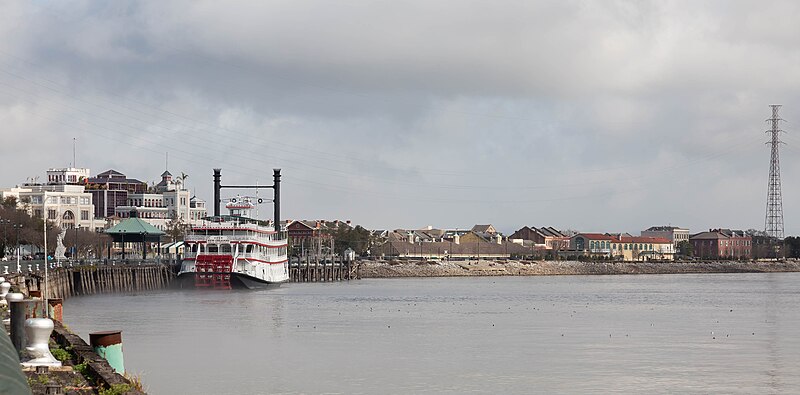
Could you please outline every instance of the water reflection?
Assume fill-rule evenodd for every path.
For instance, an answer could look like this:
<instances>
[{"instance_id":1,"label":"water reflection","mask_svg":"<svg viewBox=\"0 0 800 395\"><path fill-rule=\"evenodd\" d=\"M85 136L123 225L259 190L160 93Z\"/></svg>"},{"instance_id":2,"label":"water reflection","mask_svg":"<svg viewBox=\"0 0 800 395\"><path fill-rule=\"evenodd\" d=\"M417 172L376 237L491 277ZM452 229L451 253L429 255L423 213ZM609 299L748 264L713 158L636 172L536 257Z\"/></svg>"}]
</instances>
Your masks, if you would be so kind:
<instances>
[{"instance_id":1,"label":"water reflection","mask_svg":"<svg viewBox=\"0 0 800 395\"><path fill-rule=\"evenodd\" d=\"M772 274L409 279L365 280L334 284L290 284L275 290L251 292L184 292L77 298L65 302L67 324L82 335L111 326L124 329L126 366L134 372L143 372L152 393L465 393L584 393L588 392L661 393L735 393L800 392L800 376L789 368L800 365L800 343L790 330L800 325L800 294L793 289L800 275L792 273Z\"/></svg>"}]
</instances>

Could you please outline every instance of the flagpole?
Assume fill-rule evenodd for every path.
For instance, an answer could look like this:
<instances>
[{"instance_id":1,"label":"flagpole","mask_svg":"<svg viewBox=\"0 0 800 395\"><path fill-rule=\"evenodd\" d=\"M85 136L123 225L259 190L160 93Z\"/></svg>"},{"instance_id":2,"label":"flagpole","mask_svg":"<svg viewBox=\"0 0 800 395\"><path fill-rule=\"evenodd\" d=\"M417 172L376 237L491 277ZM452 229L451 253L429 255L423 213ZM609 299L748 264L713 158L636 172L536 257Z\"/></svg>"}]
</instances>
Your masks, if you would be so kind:
<instances>
[{"instance_id":1,"label":"flagpole","mask_svg":"<svg viewBox=\"0 0 800 395\"><path fill-rule=\"evenodd\" d=\"M45 317L49 318L48 280L48 268L49 262L48 258L47 241L47 211L46 209L47 195L46 191L44 191L42 212L42 216L44 224L43 236L44 256L44 267L45 269L44 284L42 296L44 300L44 307Z\"/></svg>"}]
</instances>

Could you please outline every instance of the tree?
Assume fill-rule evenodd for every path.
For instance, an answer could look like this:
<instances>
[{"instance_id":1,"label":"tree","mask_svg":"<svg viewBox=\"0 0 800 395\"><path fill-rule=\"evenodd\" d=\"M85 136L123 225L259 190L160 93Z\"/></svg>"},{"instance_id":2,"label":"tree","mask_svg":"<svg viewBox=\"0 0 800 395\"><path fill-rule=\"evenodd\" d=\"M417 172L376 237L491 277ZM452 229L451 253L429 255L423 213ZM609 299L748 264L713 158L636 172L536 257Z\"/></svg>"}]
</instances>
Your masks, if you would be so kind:
<instances>
[{"instance_id":1,"label":"tree","mask_svg":"<svg viewBox=\"0 0 800 395\"><path fill-rule=\"evenodd\" d=\"M677 249L678 255L686 257L691 257L694 253L694 249L692 243L686 240L685 240L678 242Z\"/></svg>"},{"instance_id":2,"label":"tree","mask_svg":"<svg viewBox=\"0 0 800 395\"><path fill-rule=\"evenodd\" d=\"M784 239L784 244L786 253L786 257L791 258L800 258L800 237L794 236L789 236Z\"/></svg>"},{"instance_id":3,"label":"tree","mask_svg":"<svg viewBox=\"0 0 800 395\"><path fill-rule=\"evenodd\" d=\"M89 258L98 257L102 255L103 247L104 246L111 241L111 237L103 233L92 232L83 228L81 229L72 229L68 231L64 241L65 246L68 251L72 251L77 250L76 258L84 257Z\"/></svg>"},{"instance_id":4,"label":"tree","mask_svg":"<svg viewBox=\"0 0 800 395\"><path fill-rule=\"evenodd\" d=\"M17 198L14 196L8 196L4 198L0 204L3 208L8 210L15 209L17 206Z\"/></svg>"},{"instance_id":5,"label":"tree","mask_svg":"<svg viewBox=\"0 0 800 395\"><path fill-rule=\"evenodd\" d=\"M745 231L746 236L757 237L768 237L768 234L764 231L757 230L752 228Z\"/></svg>"},{"instance_id":6,"label":"tree","mask_svg":"<svg viewBox=\"0 0 800 395\"><path fill-rule=\"evenodd\" d=\"M369 250L372 245L372 239L369 231L359 225L352 227L344 223L339 223L337 227L334 228L328 231L334 239L334 249L337 254L341 254L349 248L356 252L356 254L360 256L365 254L367 250Z\"/></svg>"},{"instance_id":7,"label":"tree","mask_svg":"<svg viewBox=\"0 0 800 395\"><path fill-rule=\"evenodd\" d=\"M177 188L180 189L185 189L185 181L189 176L190 175L183 173L185 172L181 172L181 175L177 177L179 187Z\"/></svg>"},{"instance_id":8,"label":"tree","mask_svg":"<svg viewBox=\"0 0 800 395\"><path fill-rule=\"evenodd\" d=\"M165 233L170 238L171 242L182 241L187 230L188 226L180 217L174 216L167 222Z\"/></svg>"}]
</instances>

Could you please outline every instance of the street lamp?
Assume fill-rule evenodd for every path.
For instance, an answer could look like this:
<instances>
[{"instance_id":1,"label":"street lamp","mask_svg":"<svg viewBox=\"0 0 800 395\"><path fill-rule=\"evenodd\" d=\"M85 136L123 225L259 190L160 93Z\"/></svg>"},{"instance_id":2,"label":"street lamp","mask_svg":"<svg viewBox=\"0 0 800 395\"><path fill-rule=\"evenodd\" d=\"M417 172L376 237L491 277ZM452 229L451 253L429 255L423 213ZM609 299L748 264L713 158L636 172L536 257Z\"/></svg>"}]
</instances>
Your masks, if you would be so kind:
<instances>
[{"instance_id":1,"label":"street lamp","mask_svg":"<svg viewBox=\"0 0 800 395\"><path fill-rule=\"evenodd\" d=\"M2 255L4 259L6 257L7 245L7 226L11 221L7 219L0 219L0 225L2 225L3 229L3 244Z\"/></svg>"},{"instance_id":2,"label":"street lamp","mask_svg":"<svg viewBox=\"0 0 800 395\"><path fill-rule=\"evenodd\" d=\"M19 237L20 230L23 228L23 224L19 223L21 224L14 224L12 227L16 230L17 258L18 273L21 273L20 252Z\"/></svg>"},{"instance_id":3,"label":"street lamp","mask_svg":"<svg viewBox=\"0 0 800 395\"><path fill-rule=\"evenodd\" d=\"M125 260L125 244L124 240L125 232L126 232L124 229L120 231L121 235L122 245L122 257L123 263Z\"/></svg>"},{"instance_id":4,"label":"street lamp","mask_svg":"<svg viewBox=\"0 0 800 395\"><path fill-rule=\"evenodd\" d=\"M78 244L78 231L79 227L76 226L74 229L75 233L74 234L74 241L72 257L71 257L73 261L77 261Z\"/></svg>"}]
</instances>

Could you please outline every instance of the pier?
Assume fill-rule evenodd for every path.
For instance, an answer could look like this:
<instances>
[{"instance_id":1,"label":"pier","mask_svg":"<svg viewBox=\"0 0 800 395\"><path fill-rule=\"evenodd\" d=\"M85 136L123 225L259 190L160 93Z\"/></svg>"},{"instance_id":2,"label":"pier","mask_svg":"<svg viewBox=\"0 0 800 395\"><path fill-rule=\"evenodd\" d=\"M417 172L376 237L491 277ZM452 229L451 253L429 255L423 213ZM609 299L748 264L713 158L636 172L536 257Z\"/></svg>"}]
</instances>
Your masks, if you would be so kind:
<instances>
[{"instance_id":1,"label":"pier","mask_svg":"<svg viewBox=\"0 0 800 395\"><path fill-rule=\"evenodd\" d=\"M303 257L292 257L292 262L290 265L290 282L330 282L347 280L359 278L358 272L354 270L356 266L338 256L323 258L316 256L307 255Z\"/></svg>"},{"instance_id":2,"label":"pier","mask_svg":"<svg viewBox=\"0 0 800 395\"><path fill-rule=\"evenodd\" d=\"M154 263L141 263L143 264L87 265L49 269L47 279L47 298L59 298L63 299L74 296L108 293L143 291L163 289L168 287L175 276L168 266ZM29 291L44 291L45 276L43 271L32 271L25 274L25 287ZM15 278L14 273L5 277Z\"/></svg>"}]
</instances>

